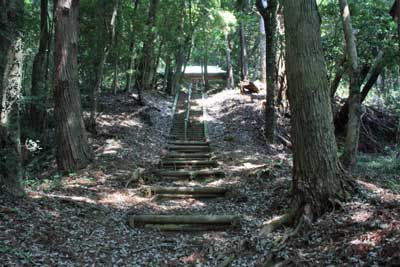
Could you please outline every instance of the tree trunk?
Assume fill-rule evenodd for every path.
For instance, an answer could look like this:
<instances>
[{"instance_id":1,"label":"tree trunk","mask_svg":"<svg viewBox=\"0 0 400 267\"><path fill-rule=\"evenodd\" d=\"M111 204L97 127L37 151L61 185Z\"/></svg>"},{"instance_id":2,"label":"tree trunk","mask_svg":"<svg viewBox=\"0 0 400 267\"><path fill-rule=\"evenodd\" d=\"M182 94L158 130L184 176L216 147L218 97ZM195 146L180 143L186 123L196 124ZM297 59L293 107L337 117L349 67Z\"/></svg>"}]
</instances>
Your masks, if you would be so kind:
<instances>
[{"instance_id":1,"label":"tree trunk","mask_svg":"<svg viewBox=\"0 0 400 267\"><path fill-rule=\"evenodd\" d=\"M349 118L348 120L344 152L341 159L344 167L351 170L356 165L357 154L359 142L360 120L360 84L359 80L360 76L358 64L358 59L356 43L351 20L350 11L347 0L339 0L342 19L344 34L346 42L346 50L350 65L350 79L349 102Z\"/></svg>"},{"instance_id":2,"label":"tree trunk","mask_svg":"<svg viewBox=\"0 0 400 267\"><path fill-rule=\"evenodd\" d=\"M129 50L130 53L129 60L128 68L126 78L126 84L125 91L130 92L131 92L132 83L133 71L135 58L134 54L135 38L136 37L135 33L135 29L133 29L133 25L131 25L131 38ZM134 8L133 12L132 17L136 17L137 9L139 4L139 0L135 0L134 3Z\"/></svg>"},{"instance_id":3,"label":"tree trunk","mask_svg":"<svg viewBox=\"0 0 400 267\"><path fill-rule=\"evenodd\" d=\"M101 87L103 79L104 68L109 52L109 46L108 48L106 44L103 50L102 48L102 52L100 60L98 64L98 69L97 69L95 85L91 93L91 103L90 118L87 127L89 131L95 133L96 131L96 121L98 102L98 97L101 91Z\"/></svg>"},{"instance_id":4,"label":"tree trunk","mask_svg":"<svg viewBox=\"0 0 400 267\"><path fill-rule=\"evenodd\" d=\"M0 158L2 159L0 165L0 187L4 187L5 191L16 197L24 196L24 193L21 185L22 175L21 147L20 138L20 104L22 84L23 58L22 38L17 32L12 38L9 49L7 54L6 63L2 84L3 91L2 100L2 108L0 126Z\"/></svg>"},{"instance_id":5,"label":"tree trunk","mask_svg":"<svg viewBox=\"0 0 400 267\"><path fill-rule=\"evenodd\" d=\"M23 58L22 36L20 32L22 28L24 8L24 0L0 1L0 23L2 26L0 37L0 97L1 102L0 109L0 190L15 197L20 197L24 196L24 191L21 184L22 176L20 133L20 103L22 84Z\"/></svg>"},{"instance_id":6,"label":"tree trunk","mask_svg":"<svg viewBox=\"0 0 400 267\"><path fill-rule=\"evenodd\" d=\"M165 79L164 91L169 94L171 93L171 85L173 73L172 68L172 58L170 54L167 54L166 56L165 63L166 67L165 65L164 79Z\"/></svg>"},{"instance_id":7,"label":"tree trunk","mask_svg":"<svg viewBox=\"0 0 400 267\"><path fill-rule=\"evenodd\" d=\"M326 69L321 41L320 20L316 0L284 0L284 7L288 82L289 98L292 115L291 119L293 148L293 198L290 222L298 222L302 215L311 220L325 212L333 209L337 200L342 201L347 199L351 188L351 184L344 172L337 156L337 149L332 122L332 112L330 104L330 95Z\"/></svg>"},{"instance_id":8,"label":"tree trunk","mask_svg":"<svg viewBox=\"0 0 400 267\"><path fill-rule=\"evenodd\" d=\"M260 79L263 84L266 85L267 80L266 67L266 42L265 27L264 20L262 16L260 16Z\"/></svg>"},{"instance_id":9,"label":"tree trunk","mask_svg":"<svg viewBox=\"0 0 400 267\"><path fill-rule=\"evenodd\" d=\"M240 58L241 72L241 80L247 80L248 78L248 62L247 49L245 31L245 27L243 19L242 20L240 23L240 42L241 54Z\"/></svg>"},{"instance_id":10,"label":"tree trunk","mask_svg":"<svg viewBox=\"0 0 400 267\"><path fill-rule=\"evenodd\" d=\"M363 68L365 69L369 69L369 71L366 75L366 83L362 89L360 97L360 104L364 101L373 85L375 84L379 76L382 72L384 68L384 55L382 51L380 51L375 59L373 64L371 68ZM336 115L334 119L335 128L337 132L340 132L344 127L348 121L349 107L349 101L347 100ZM363 77L365 75L363 70L362 73L362 78L359 80L364 80Z\"/></svg>"},{"instance_id":11,"label":"tree trunk","mask_svg":"<svg viewBox=\"0 0 400 267\"><path fill-rule=\"evenodd\" d=\"M114 71L113 88L113 94L116 95L118 90L119 90L120 85L119 84L119 59L117 54L115 55L114 66Z\"/></svg>"},{"instance_id":12,"label":"tree trunk","mask_svg":"<svg viewBox=\"0 0 400 267\"><path fill-rule=\"evenodd\" d=\"M113 10L110 22L110 39L108 44L106 43L102 49L97 71L96 76L96 80L95 85L91 93L91 109L90 116L87 129L88 128L91 132L95 133L97 111L98 101L98 97L101 91L101 87L103 79L104 71L104 67L107 61L108 56L110 51L111 51L115 44L116 34L116 22L118 11L119 0L113 0Z\"/></svg>"},{"instance_id":13,"label":"tree trunk","mask_svg":"<svg viewBox=\"0 0 400 267\"><path fill-rule=\"evenodd\" d=\"M147 27L146 36L141 57L140 66L141 71L140 71L138 79L138 86L139 86L138 90L140 91L139 96L141 102L141 90L151 90L151 75L154 52L155 33L153 28L156 22L156 18L159 0L150 0L149 13L148 12Z\"/></svg>"},{"instance_id":14,"label":"tree trunk","mask_svg":"<svg viewBox=\"0 0 400 267\"><path fill-rule=\"evenodd\" d=\"M176 55L176 60L175 58L176 64L175 69L172 80L172 94L174 94L177 92L182 76L183 73L182 72L184 62L185 54L184 50L183 45L181 45Z\"/></svg>"},{"instance_id":15,"label":"tree trunk","mask_svg":"<svg viewBox=\"0 0 400 267\"><path fill-rule=\"evenodd\" d=\"M335 76L331 82L330 85L331 98L333 98L334 97L339 86L343 76L347 68L346 63L346 56L343 56L336 64L336 69Z\"/></svg>"},{"instance_id":16,"label":"tree trunk","mask_svg":"<svg viewBox=\"0 0 400 267\"><path fill-rule=\"evenodd\" d=\"M67 171L80 169L86 167L92 158L92 152L87 139L82 116L80 94L78 86L78 70L77 61L79 34L79 25L78 21L79 13L79 0L58 0L57 2L55 15L56 19L55 36L55 51L54 56L55 74L54 97L55 105L54 110L56 125L56 142L57 148L56 157L59 170Z\"/></svg>"},{"instance_id":17,"label":"tree trunk","mask_svg":"<svg viewBox=\"0 0 400 267\"><path fill-rule=\"evenodd\" d=\"M277 0L272 0L268 1L268 5L264 6L262 0L257 0L256 4L259 11L263 18L264 24L265 33L266 41L266 64L267 94L266 98L265 119L265 134L266 140L270 143L274 143L274 139L276 123L275 104L276 76L276 41L277 13Z\"/></svg>"},{"instance_id":18,"label":"tree trunk","mask_svg":"<svg viewBox=\"0 0 400 267\"><path fill-rule=\"evenodd\" d=\"M48 26L48 0L41 0L40 12L41 14L41 28L39 40L39 46L38 51L34 58L32 69L31 94L35 102L30 104L29 108L30 114L30 126L38 132L40 132L44 115L44 111L45 107L41 106L41 103L44 103L43 99L45 99L47 78L45 80L47 64L47 50L50 44L50 34Z\"/></svg>"},{"instance_id":19,"label":"tree trunk","mask_svg":"<svg viewBox=\"0 0 400 267\"><path fill-rule=\"evenodd\" d=\"M209 87L208 70L208 46L206 42L205 51L204 49L205 53L203 59L203 67L204 85L205 91L208 91Z\"/></svg>"},{"instance_id":20,"label":"tree trunk","mask_svg":"<svg viewBox=\"0 0 400 267\"><path fill-rule=\"evenodd\" d=\"M131 41L129 51L130 54L129 59L128 68L126 72L126 84L125 91L127 92L131 92L132 83L133 71L135 58L133 54L134 52L134 43L135 42Z\"/></svg>"},{"instance_id":21,"label":"tree trunk","mask_svg":"<svg viewBox=\"0 0 400 267\"><path fill-rule=\"evenodd\" d=\"M228 33L226 31L225 35L226 51L226 55L227 73L227 89L233 89L234 85L233 69L232 64L231 55L231 51L230 38Z\"/></svg>"}]
</instances>

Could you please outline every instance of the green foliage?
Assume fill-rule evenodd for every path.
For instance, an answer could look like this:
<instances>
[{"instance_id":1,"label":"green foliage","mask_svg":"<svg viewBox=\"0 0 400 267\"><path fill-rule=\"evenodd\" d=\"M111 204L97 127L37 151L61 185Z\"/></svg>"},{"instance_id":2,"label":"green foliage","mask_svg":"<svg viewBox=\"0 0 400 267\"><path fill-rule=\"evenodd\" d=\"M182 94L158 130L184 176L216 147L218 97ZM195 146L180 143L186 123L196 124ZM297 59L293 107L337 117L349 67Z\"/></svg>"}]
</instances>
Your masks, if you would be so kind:
<instances>
[{"instance_id":1,"label":"green foliage","mask_svg":"<svg viewBox=\"0 0 400 267\"><path fill-rule=\"evenodd\" d=\"M62 187L62 176L57 173L48 178L43 179L39 179L33 177L25 180L24 181L24 185L25 187L35 191L43 190L45 192L50 192L58 189Z\"/></svg>"},{"instance_id":2,"label":"green foliage","mask_svg":"<svg viewBox=\"0 0 400 267\"><path fill-rule=\"evenodd\" d=\"M356 170L357 174L368 179L371 179L379 184L384 187L392 190L396 192L400 192L400 152L400 148L395 149L388 149L387 155L360 154L358 158L358 162Z\"/></svg>"}]
</instances>

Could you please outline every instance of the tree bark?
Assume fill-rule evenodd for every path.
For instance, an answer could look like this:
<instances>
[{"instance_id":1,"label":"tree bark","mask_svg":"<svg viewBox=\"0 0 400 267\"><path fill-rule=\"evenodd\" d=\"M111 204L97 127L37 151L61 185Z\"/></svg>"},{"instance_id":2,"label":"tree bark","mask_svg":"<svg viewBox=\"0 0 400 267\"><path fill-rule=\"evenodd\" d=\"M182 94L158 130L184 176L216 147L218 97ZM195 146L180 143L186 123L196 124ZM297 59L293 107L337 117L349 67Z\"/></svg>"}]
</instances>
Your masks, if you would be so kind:
<instances>
[{"instance_id":1,"label":"tree bark","mask_svg":"<svg viewBox=\"0 0 400 267\"><path fill-rule=\"evenodd\" d=\"M101 91L101 87L103 80L104 71L104 67L107 61L108 56L110 52L113 48L115 44L116 34L116 21L118 13L119 0L113 0L113 10L109 26L110 26L110 38L108 42L104 44L104 47L101 52L100 58L96 75L96 80L95 85L91 93L91 105L90 116L89 121L87 127L91 132L96 133L96 121L98 101L98 97Z\"/></svg>"},{"instance_id":2,"label":"tree bark","mask_svg":"<svg viewBox=\"0 0 400 267\"><path fill-rule=\"evenodd\" d=\"M333 98L334 97L339 86L343 76L346 70L346 56L343 56L336 64L336 69L335 76L331 82L330 85L331 98Z\"/></svg>"},{"instance_id":3,"label":"tree bark","mask_svg":"<svg viewBox=\"0 0 400 267\"><path fill-rule=\"evenodd\" d=\"M172 82L173 73L172 68L172 58L170 54L167 54L166 57L165 61L166 63L164 75L165 83L164 91L169 94L171 94Z\"/></svg>"},{"instance_id":4,"label":"tree bark","mask_svg":"<svg viewBox=\"0 0 400 267\"><path fill-rule=\"evenodd\" d=\"M240 58L241 72L241 80L247 80L248 78L248 62L247 49L245 31L245 25L243 19L242 19L240 23L240 44L241 54Z\"/></svg>"},{"instance_id":5,"label":"tree bark","mask_svg":"<svg viewBox=\"0 0 400 267\"><path fill-rule=\"evenodd\" d=\"M0 35L0 95L1 99L0 112L0 190L15 197L20 197L24 196L24 191L21 184L22 176L20 133L20 102L22 85L23 55L22 38L21 33L23 20L24 4L24 0L11 0L9 1L0 1L0 23L2 26L2 32Z\"/></svg>"},{"instance_id":6,"label":"tree bark","mask_svg":"<svg viewBox=\"0 0 400 267\"><path fill-rule=\"evenodd\" d=\"M266 85L267 80L266 67L266 42L265 25L264 20L262 16L260 16L260 61L260 79L263 84Z\"/></svg>"},{"instance_id":7,"label":"tree bark","mask_svg":"<svg viewBox=\"0 0 400 267\"><path fill-rule=\"evenodd\" d=\"M135 30L132 24L131 29L131 39L129 49L130 54L128 68L126 78L126 86L125 91L129 92L131 91L132 83L133 71L135 58L134 53L135 40L136 38ZM133 12L132 17L136 17L137 9L139 4L139 0L135 0L134 3L134 8Z\"/></svg>"},{"instance_id":8,"label":"tree bark","mask_svg":"<svg viewBox=\"0 0 400 267\"><path fill-rule=\"evenodd\" d=\"M144 43L140 63L140 68L141 70L139 74L138 81L138 89L139 101L142 102L142 90L151 90L151 81L152 83L151 75L154 52L155 32L153 28L156 22L156 18L159 0L150 0L149 12L148 13L146 37Z\"/></svg>"},{"instance_id":9,"label":"tree bark","mask_svg":"<svg viewBox=\"0 0 400 267\"><path fill-rule=\"evenodd\" d=\"M289 99L292 113L291 119L293 148L293 192L292 207L289 223L299 222L301 218L312 220L335 207L337 200L342 201L347 199L351 190L351 184L344 172L337 156L337 149L332 122L332 112L330 104L330 95L326 69L321 41L320 20L316 0L284 0L284 14L285 26Z\"/></svg>"},{"instance_id":10,"label":"tree bark","mask_svg":"<svg viewBox=\"0 0 400 267\"><path fill-rule=\"evenodd\" d=\"M41 0L40 12L41 14L41 20L40 24L41 28L39 40L39 46L38 51L34 58L32 69L31 91L31 95L34 99L34 103L31 103L29 107L30 113L30 124L31 128L39 132L43 123L41 123L44 117L44 111L45 107L41 107L41 103L44 103L43 99L45 99L47 78L45 79L46 74L47 62L47 49L49 49L50 41L50 34L48 24L48 0Z\"/></svg>"},{"instance_id":11,"label":"tree bark","mask_svg":"<svg viewBox=\"0 0 400 267\"><path fill-rule=\"evenodd\" d=\"M233 89L234 85L233 69L232 64L231 56L231 52L230 37L228 32L225 33L226 52L226 56L227 72L227 89Z\"/></svg>"},{"instance_id":12,"label":"tree bark","mask_svg":"<svg viewBox=\"0 0 400 267\"><path fill-rule=\"evenodd\" d=\"M203 69L204 83L205 91L208 91L209 87L208 70L208 46L206 42L205 49L205 53L203 59Z\"/></svg>"},{"instance_id":13,"label":"tree bark","mask_svg":"<svg viewBox=\"0 0 400 267\"><path fill-rule=\"evenodd\" d=\"M277 9L277 0L269 0L266 8L261 0L257 0L256 4L259 11L263 17L266 41L266 64L267 94L266 98L265 119L265 134L266 140L270 143L274 143L276 122L275 105L276 76L276 47Z\"/></svg>"},{"instance_id":14,"label":"tree bark","mask_svg":"<svg viewBox=\"0 0 400 267\"><path fill-rule=\"evenodd\" d=\"M0 124L0 158L2 159L0 165L0 186L5 188L5 191L14 196L19 197L25 195L21 185L22 177L21 144L20 141L20 104L22 84L23 58L22 37L19 35L14 35L7 54L6 64L2 83L3 87L1 119Z\"/></svg>"},{"instance_id":15,"label":"tree bark","mask_svg":"<svg viewBox=\"0 0 400 267\"><path fill-rule=\"evenodd\" d=\"M339 0L343 26L344 34L346 42L346 50L350 65L350 79L349 102L349 117L347 125L346 137L344 151L341 159L344 166L345 167L350 170L355 166L357 158L358 147L359 143L360 121L360 71L358 65L358 60L357 49L351 19L349 6L346 0Z\"/></svg>"},{"instance_id":16,"label":"tree bark","mask_svg":"<svg viewBox=\"0 0 400 267\"><path fill-rule=\"evenodd\" d=\"M116 53L114 61L114 71L113 88L113 94L116 95L118 90L119 90L120 85L119 82L119 59L117 53Z\"/></svg>"},{"instance_id":17,"label":"tree bark","mask_svg":"<svg viewBox=\"0 0 400 267\"><path fill-rule=\"evenodd\" d=\"M374 61L373 65L369 68L364 68L365 70L367 69L370 71L366 75L366 83L362 89L360 97L360 104L364 101L372 87L376 82L379 76L382 72L384 68L384 52L380 51ZM335 128L337 132L340 132L344 127L348 121L349 105L348 99L336 115L334 119ZM365 75L363 70L362 73L362 78L359 80L364 80L363 77Z\"/></svg>"},{"instance_id":18,"label":"tree bark","mask_svg":"<svg viewBox=\"0 0 400 267\"><path fill-rule=\"evenodd\" d=\"M55 74L54 97L55 105L54 109L56 125L56 144L57 146L56 157L59 170L64 171L76 170L86 167L92 159L92 152L87 139L82 116L80 94L78 86L78 70L77 61L79 34L79 25L78 21L79 13L79 0L57 0L55 16L56 20L55 35L55 51L54 56Z\"/></svg>"}]
</instances>

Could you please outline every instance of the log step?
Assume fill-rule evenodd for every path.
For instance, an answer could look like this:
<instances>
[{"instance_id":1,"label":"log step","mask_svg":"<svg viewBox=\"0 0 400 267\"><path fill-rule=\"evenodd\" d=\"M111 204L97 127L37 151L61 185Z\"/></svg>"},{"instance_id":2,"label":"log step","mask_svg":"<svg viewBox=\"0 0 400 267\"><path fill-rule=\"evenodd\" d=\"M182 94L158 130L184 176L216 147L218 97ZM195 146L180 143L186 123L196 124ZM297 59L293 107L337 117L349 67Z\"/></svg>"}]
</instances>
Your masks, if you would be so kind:
<instances>
[{"instance_id":1,"label":"log step","mask_svg":"<svg viewBox=\"0 0 400 267\"><path fill-rule=\"evenodd\" d=\"M183 153L175 152L171 152L169 153L168 153L166 158L175 158L173 159L179 158L183 158L187 159L192 158L210 158L214 156L214 154L212 153L201 152L193 153Z\"/></svg>"},{"instance_id":2,"label":"log step","mask_svg":"<svg viewBox=\"0 0 400 267\"><path fill-rule=\"evenodd\" d=\"M231 215L131 215L128 220L129 225L134 228L137 227L143 227L151 229L155 229L169 231L207 231L216 229L217 230L226 230L227 226L236 227L240 227L240 217Z\"/></svg>"},{"instance_id":3,"label":"log step","mask_svg":"<svg viewBox=\"0 0 400 267\"><path fill-rule=\"evenodd\" d=\"M205 146L197 145L171 145L167 147L170 150L190 150L194 149L201 150L206 150L210 149L210 146L206 145Z\"/></svg>"},{"instance_id":4,"label":"log step","mask_svg":"<svg viewBox=\"0 0 400 267\"><path fill-rule=\"evenodd\" d=\"M225 174L222 170L218 169L211 169L191 170L184 169L182 170L159 170L158 173L159 175L164 177L181 178L188 178L192 179L210 176L221 177L223 177Z\"/></svg>"},{"instance_id":5,"label":"log step","mask_svg":"<svg viewBox=\"0 0 400 267\"><path fill-rule=\"evenodd\" d=\"M200 225L188 224L146 224L144 227L147 229L170 232L195 232L214 231L223 231L227 229L226 225Z\"/></svg>"},{"instance_id":6,"label":"log step","mask_svg":"<svg viewBox=\"0 0 400 267\"><path fill-rule=\"evenodd\" d=\"M226 195L225 194L230 190L228 188L222 187L202 187L198 186L194 187L171 187L156 186L152 187L149 187L145 189L145 194L148 198L149 197L156 195L175 195L179 196L182 195L187 197L188 196L208 196L212 197L213 196L217 196L221 197Z\"/></svg>"},{"instance_id":7,"label":"log step","mask_svg":"<svg viewBox=\"0 0 400 267\"><path fill-rule=\"evenodd\" d=\"M180 161L192 161L190 160L197 161L204 161L209 159L206 157L194 157L190 155L192 154L189 154L187 155L192 157L172 158L174 157L169 158L167 157L163 159L166 161L175 161L173 160ZM162 165L162 162L161 163Z\"/></svg>"},{"instance_id":8,"label":"log step","mask_svg":"<svg viewBox=\"0 0 400 267\"><path fill-rule=\"evenodd\" d=\"M171 166L180 165L200 165L205 166L203 165L210 166L216 166L219 164L214 160L163 160L161 163L161 165L173 165Z\"/></svg>"},{"instance_id":9,"label":"log step","mask_svg":"<svg viewBox=\"0 0 400 267\"><path fill-rule=\"evenodd\" d=\"M168 141L168 144L175 145L185 145L202 146L208 146L209 144L209 142L207 141L191 141L175 140L171 140L173 141Z\"/></svg>"}]
</instances>

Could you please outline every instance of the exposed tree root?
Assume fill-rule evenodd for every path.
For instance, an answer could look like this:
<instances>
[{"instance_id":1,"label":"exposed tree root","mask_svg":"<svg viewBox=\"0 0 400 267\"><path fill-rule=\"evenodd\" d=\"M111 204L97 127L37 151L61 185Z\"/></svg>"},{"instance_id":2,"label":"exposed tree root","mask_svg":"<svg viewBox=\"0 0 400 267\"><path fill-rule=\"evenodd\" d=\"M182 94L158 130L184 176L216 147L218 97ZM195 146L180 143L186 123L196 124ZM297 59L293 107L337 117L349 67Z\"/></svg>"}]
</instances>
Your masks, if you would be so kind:
<instances>
[{"instance_id":1,"label":"exposed tree root","mask_svg":"<svg viewBox=\"0 0 400 267\"><path fill-rule=\"evenodd\" d=\"M292 213L287 213L285 214L274 218L267 222L267 223L260 232L261 237L262 236L265 236L284 226L292 224L294 217Z\"/></svg>"}]
</instances>

